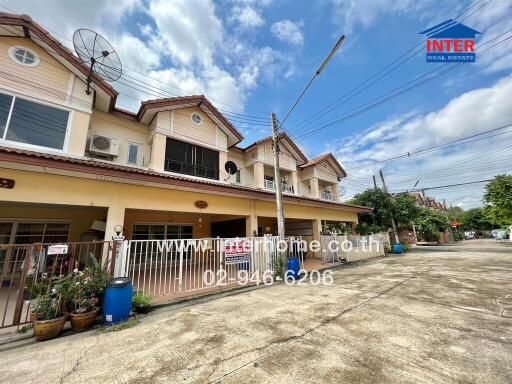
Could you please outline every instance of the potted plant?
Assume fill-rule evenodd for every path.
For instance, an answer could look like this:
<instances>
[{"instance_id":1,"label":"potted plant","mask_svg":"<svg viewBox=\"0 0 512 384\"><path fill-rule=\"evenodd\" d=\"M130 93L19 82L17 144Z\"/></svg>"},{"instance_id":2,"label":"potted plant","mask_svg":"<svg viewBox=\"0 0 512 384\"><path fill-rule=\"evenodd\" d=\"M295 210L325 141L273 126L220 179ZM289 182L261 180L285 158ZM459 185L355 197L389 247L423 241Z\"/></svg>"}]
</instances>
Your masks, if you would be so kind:
<instances>
[{"instance_id":1,"label":"potted plant","mask_svg":"<svg viewBox=\"0 0 512 384\"><path fill-rule=\"evenodd\" d=\"M70 314L70 323L74 331L83 331L92 327L98 315L100 309L102 296L108 281L108 275L97 266L87 268L83 271L74 270L70 278L71 282L69 285L73 310Z\"/></svg>"},{"instance_id":2,"label":"potted plant","mask_svg":"<svg viewBox=\"0 0 512 384\"><path fill-rule=\"evenodd\" d=\"M40 341L52 339L58 336L61 332L65 324L67 316L61 310L61 300L55 288L49 293L42 294L38 296L36 304L33 308L32 311L35 317L33 321L34 327L34 333L36 340Z\"/></svg>"}]
</instances>

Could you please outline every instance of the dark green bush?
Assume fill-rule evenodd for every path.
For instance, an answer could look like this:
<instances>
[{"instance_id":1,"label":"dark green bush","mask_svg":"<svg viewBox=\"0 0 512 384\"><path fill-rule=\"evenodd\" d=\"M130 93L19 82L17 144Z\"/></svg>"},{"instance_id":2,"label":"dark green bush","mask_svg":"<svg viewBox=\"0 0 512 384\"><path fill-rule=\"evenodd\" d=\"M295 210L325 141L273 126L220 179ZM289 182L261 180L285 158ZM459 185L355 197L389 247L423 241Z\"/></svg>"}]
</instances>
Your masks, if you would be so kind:
<instances>
[{"instance_id":1,"label":"dark green bush","mask_svg":"<svg viewBox=\"0 0 512 384\"><path fill-rule=\"evenodd\" d=\"M144 314L149 312L150 310L151 305L151 301L149 297L145 295L141 292L137 292L133 297L132 302L132 311L139 314Z\"/></svg>"}]
</instances>

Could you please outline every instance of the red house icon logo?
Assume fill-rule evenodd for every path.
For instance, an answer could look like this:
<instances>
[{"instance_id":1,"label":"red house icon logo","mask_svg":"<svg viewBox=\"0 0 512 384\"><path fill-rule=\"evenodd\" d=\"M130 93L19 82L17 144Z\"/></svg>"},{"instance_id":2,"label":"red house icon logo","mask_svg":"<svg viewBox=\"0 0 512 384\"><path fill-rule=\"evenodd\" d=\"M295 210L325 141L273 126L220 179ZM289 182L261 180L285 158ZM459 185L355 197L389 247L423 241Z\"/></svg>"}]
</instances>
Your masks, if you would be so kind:
<instances>
[{"instance_id":1,"label":"red house icon logo","mask_svg":"<svg viewBox=\"0 0 512 384\"><path fill-rule=\"evenodd\" d=\"M475 39L476 35L481 33L456 21L450 19L446 21L423 31L419 34L426 34L427 38L426 43L426 56L427 62L475 62Z\"/></svg>"}]
</instances>

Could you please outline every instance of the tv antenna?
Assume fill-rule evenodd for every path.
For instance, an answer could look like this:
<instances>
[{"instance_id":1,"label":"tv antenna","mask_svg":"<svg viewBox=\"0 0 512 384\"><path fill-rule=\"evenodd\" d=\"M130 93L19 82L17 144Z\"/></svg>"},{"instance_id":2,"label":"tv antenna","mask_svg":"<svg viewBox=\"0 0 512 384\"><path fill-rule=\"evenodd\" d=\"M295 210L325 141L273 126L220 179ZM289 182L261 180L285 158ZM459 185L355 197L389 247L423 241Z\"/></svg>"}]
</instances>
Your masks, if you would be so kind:
<instances>
[{"instance_id":1,"label":"tv antenna","mask_svg":"<svg viewBox=\"0 0 512 384\"><path fill-rule=\"evenodd\" d=\"M73 36L73 43L75 51L84 64L89 65L89 73L86 79L87 84L86 95L91 93L90 87L93 75L96 74L108 81L116 81L122 76L122 67L120 59L116 51L107 40L97 33L89 29L77 29Z\"/></svg>"}]
</instances>

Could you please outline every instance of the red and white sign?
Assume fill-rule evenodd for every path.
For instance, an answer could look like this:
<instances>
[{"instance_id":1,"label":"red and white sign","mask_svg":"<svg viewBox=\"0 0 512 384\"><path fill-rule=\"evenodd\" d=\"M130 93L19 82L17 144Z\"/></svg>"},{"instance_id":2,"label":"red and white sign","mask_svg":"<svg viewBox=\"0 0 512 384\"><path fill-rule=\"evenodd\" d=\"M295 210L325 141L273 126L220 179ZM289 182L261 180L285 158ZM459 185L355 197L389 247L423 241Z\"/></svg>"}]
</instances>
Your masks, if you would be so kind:
<instances>
[{"instance_id":1,"label":"red and white sign","mask_svg":"<svg viewBox=\"0 0 512 384\"><path fill-rule=\"evenodd\" d=\"M225 257L225 264L235 264L248 262L252 251L252 244L251 240L247 239L226 239L224 243Z\"/></svg>"}]
</instances>

